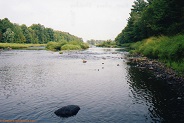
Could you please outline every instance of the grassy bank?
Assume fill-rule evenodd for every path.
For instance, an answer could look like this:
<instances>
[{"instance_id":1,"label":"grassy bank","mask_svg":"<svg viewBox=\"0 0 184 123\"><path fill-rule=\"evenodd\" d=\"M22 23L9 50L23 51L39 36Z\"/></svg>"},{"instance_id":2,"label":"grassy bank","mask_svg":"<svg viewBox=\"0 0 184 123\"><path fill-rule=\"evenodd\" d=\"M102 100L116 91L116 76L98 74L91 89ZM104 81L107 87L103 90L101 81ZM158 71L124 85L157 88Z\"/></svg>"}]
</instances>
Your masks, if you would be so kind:
<instances>
[{"instance_id":1,"label":"grassy bank","mask_svg":"<svg viewBox=\"0 0 184 123\"><path fill-rule=\"evenodd\" d=\"M177 71L181 73L184 72L184 35L176 35L178 36L168 37L164 36L156 37L152 37L139 42L129 44L125 44L131 48L130 53L135 54L141 54L149 58L156 59L160 60L160 61L165 63L167 66L172 68Z\"/></svg>"},{"instance_id":2,"label":"grassy bank","mask_svg":"<svg viewBox=\"0 0 184 123\"><path fill-rule=\"evenodd\" d=\"M0 43L0 49L24 49L32 47L41 47L46 45L44 44L25 44L11 43Z\"/></svg>"},{"instance_id":3,"label":"grassy bank","mask_svg":"<svg viewBox=\"0 0 184 123\"><path fill-rule=\"evenodd\" d=\"M46 46L47 49L50 50L54 51L67 50L80 50L89 48L89 47L86 43L78 41L71 41L69 42L65 41L61 41L59 42L48 42Z\"/></svg>"}]
</instances>

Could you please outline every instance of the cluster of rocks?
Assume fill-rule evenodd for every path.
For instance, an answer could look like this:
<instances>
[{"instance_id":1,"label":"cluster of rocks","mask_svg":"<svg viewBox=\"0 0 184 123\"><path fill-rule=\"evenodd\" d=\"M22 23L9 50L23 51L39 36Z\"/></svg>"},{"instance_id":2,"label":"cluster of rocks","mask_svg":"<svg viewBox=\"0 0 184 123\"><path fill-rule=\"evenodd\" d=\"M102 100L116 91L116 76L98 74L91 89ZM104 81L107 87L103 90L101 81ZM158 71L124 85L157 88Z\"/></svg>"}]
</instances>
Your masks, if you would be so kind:
<instances>
[{"instance_id":1,"label":"cluster of rocks","mask_svg":"<svg viewBox=\"0 0 184 123\"><path fill-rule=\"evenodd\" d=\"M182 97L184 97L184 78L183 76L179 76L177 72L176 72L172 69L167 67L162 63L156 60L149 59L146 57L137 56L135 57L127 57L129 62L129 63L142 70L145 70L146 69L152 72L154 76L158 79L161 79L167 82L168 85L172 86L172 88L175 88L179 92Z\"/></svg>"}]
</instances>

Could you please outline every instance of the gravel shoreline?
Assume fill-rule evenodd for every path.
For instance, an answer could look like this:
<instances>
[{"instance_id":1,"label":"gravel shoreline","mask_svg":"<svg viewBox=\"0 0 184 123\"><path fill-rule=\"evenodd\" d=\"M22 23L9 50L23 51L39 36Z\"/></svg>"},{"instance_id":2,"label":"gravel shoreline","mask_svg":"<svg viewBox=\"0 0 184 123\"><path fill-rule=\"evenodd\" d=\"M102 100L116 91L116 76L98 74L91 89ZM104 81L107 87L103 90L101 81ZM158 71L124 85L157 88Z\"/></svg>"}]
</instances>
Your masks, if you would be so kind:
<instances>
[{"instance_id":1,"label":"gravel shoreline","mask_svg":"<svg viewBox=\"0 0 184 123\"><path fill-rule=\"evenodd\" d=\"M184 102L184 77L178 75L175 71L170 68L167 67L162 63L156 60L148 59L147 57L135 56L128 56L127 58L130 65L133 65L138 68L142 70L146 70L146 69L152 72L156 79L161 79L165 81L172 89L177 90L178 96L179 94L178 98L179 100L183 100Z\"/></svg>"}]
</instances>

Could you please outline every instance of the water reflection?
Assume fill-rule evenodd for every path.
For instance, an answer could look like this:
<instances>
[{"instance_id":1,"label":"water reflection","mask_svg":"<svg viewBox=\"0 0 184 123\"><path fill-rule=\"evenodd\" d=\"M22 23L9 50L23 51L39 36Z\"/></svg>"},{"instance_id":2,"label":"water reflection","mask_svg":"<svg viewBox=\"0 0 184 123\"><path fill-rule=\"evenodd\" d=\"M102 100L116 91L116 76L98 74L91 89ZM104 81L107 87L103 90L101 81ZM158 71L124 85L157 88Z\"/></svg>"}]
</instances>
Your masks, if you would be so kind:
<instances>
[{"instance_id":1,"label":"water reflection","mask_svg":"<svg viewBox=\"0 0 184 123\"><path fill-rule=\"evenodd\" d=\"M132 89L132 95L135 102L136 103L142 103L149 106L149 114L153 121L164 122L168 123L169 122L184 122L184 101L181 99L177 97L179 97L178 92L178 90L173 88L165 82L166 81L156 79L149 71L144 70L144 71L137 68L133 66L130 66L129 70L129 75L128 77L130 86Z\"/></svg>"},{"instance_id":2,"label":"water reflection","mask_svg":"<svg viewBox=\"0 0 184 123\"><path fill-rule=\"evenodd\" d=\"M106 122L141 122L183 122L183 104L182 99L178 98L178 93L177 89L172 88L163 81L155 79L149 72L140 70L132 66L128 66L124 57L125 52L117 51L117 49L99 48L91 48L84 51L64 52L62 55L56 52L40 51L11 51L3 52L0 55L1 62L0 63L0 112L0 119L31 119L36 120L41 123L46 122L52 123L61 122L93 122L97 123ZM54 115L54 111L64 105L68 105L69 104L76 104L81 106L81 109L77 116L67 119L61 119ZM88 61L85 64L81 61L84 59Z\"/></svg>"}]
</instances>

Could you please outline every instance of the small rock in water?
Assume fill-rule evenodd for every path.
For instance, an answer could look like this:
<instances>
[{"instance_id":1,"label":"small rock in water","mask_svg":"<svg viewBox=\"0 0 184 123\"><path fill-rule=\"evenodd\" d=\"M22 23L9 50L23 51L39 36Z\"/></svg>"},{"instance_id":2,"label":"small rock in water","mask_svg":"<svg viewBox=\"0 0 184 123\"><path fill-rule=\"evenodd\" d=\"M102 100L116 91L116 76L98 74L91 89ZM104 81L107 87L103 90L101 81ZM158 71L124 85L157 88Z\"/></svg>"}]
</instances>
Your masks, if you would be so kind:
<instances>
[{"instance_id":1,"label":"small rock in water","mask_svg":"<svg viewBox=\"0 0 184 123\"><path fill-rule=\"evenodd\" d=\"M180 100L183 98L179 97L176 99Z\"/></svg>"},{"instance_id":2,"label":"small rock in water","mask_svg":"<svg viewBox=\"0 0 184 123\"><path fill-rule=\"evenodd\" d=\"M69 117L77 114L80 109L80 107L76 105L67 105L69 106L65 106L59 109L54 112L57 116L64 117Z\"/></svg>"},{"instance_id":3,"label":"small rock in water","mask_svg":"<svg viewBox=\"0 0 184 123\"><path fill-rule=\"evenodd\" d=\"M88 61L84 60L83 59L83 63L86 63Z\"/></svg>"}]
</instances>

